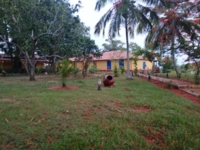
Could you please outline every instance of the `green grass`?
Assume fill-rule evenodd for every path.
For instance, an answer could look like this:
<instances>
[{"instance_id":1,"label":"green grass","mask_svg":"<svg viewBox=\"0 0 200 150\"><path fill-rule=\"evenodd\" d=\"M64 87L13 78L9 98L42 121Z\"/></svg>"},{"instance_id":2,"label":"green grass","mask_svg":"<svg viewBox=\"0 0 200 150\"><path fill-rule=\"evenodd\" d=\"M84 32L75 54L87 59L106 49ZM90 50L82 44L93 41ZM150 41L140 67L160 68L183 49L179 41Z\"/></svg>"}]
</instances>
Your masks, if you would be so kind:
<instances>
[{"instance_id":1,"label":"green grass","mask_svg":"<svg viewBox=\"0 0 200 150\"><path fill-rule=\"evenodd\" d=\"M187 81L190 82L195 83L194 80L194 74L190 74L190 72L185 72L187 73L181 73L181 80ZM177 77L175 71L171 71L168 75L170 79L171 78L177 79ZM166 78L166 73L158 73L155 75Z\"/></svg>"},{"instance_id":2,"label":"green grass","mask_svg":"<svg viewBox=\"0 0 200 150\"><path fill-rule=\"evenodd\" d=\"M82 79L76 78L67 80L67 85L77 85L80 89L63 91L57 91L49 90L48 87L61 85L60 79L56 76L39 76L35 82L28 81L28 77L0 77L0 149L17 149L66 150L76 150L103 149L108 150L113 149L134 150L143 149L147 150L153 149L176 150L193 149L195 150L200 149L200 106L195 104L168 91L159 88L154 85L139 78L135 78L129 81L125 80L125 76L121 77L115 78L115 82L114 87L110 88L103 87L101 91L97 91L97 84L98 78L90 78Z\"/></svg>"}]
</instances>

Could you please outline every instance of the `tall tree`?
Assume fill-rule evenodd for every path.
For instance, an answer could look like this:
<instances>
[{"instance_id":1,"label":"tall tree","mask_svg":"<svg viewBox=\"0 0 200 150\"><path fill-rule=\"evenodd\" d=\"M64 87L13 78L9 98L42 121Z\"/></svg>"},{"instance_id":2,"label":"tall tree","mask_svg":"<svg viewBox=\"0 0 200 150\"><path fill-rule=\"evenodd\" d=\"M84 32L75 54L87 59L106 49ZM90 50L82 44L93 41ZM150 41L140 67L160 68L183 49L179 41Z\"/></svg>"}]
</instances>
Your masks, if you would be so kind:
<instances>
[{"instance_id":1,"label":"tall tree","mask_svg":"<svg viewBox=\"0 0 200 150\"><path fill-rule=\"evenodd\" d=\"M93 58L98 57L102 56L101 55L101 53L98 47L95 43L95 41L90 39L90 37L85 36L81 36L79 39L79 50L75 55L77 60L79 60L83 61L83 68L82 73L83 77L86 77L87 75L87 71L89 66L93 59Z\"/></svg>"},{"instance_id":2,"label":"tall tree","mask_svg":"<svg viewBox=\"0 0 200 150\"><path fill-rule=\"evenodd\" d=\"M196 2L189 2L184 0L182 1L170 1L164 0L162 4L163 7L160 7L161 5L156 6L154 9L161 16L159 21L158 24L154 24L154 26L152 30L149 34L146 39L146 45L148 45L152 47L153 48L161 47L165 47L165 51L161 52L164 53L168 51L171 53L174 69L176 71L177 77L180 77L180 74L177 68L175 56L175 54L180 52L180 48L181 50L183 48L180 42L181 41L185 39L187 37L191 37L192 34L193 36L198 28L199 31L199 25L198 25L190 20L189 18L191 18L190 9L193 9Z\"/></svg>"},{"instance_id":3,"label":"tall tree","mask_svg":"<svg viewBox=\"0 0 200 150\"><path fill-rule=\"evenodd\" d=\"M100 34L101 30L102 31L104 35L105 31L105 29L108 22L110 22L109 31L109 37L115 37L117 33L119 36L119 31L121 26L124 25L125 29L126 41L127 61L127 64L126 79L131 79L130 71L129 54L129 34L131 38L132 37L134 36L134 29L139 22L143 25L142 26L143 30L147 31L148 30L152 27L150 22L149 21L145 16L141 10L141 9L137 7L135 1L129 0L119 0L113 4L113 7L108 10L102 17L96 25L95 28L95 34ZM104 7L107 2L112 2L115 0L97 0L96 6L95 9L99 11L100 11L102 7ZM157 17L156 15L152 15L149 17Z\"/></svg>"},{"instance_id":4,"label":"tall tree","mask_svg":"<svg viewBox=\"0 0 200 150\"><path fill-rule=\"evenodd\" d=\"M8 1L8 3L2 3L6 9L1 9L6 15L3 20L6 24L7 30L9 32L9 36L13 39L17 39L18 42L12 41L13 44L20 49L20 51L25 57L25 66L28 74L31 81L35 79L35 63L36 65L35 53L39 45L40 39L44 37L57 36L63 33L65 25L69 16L65 15L71 10L70 4L63 0L43 0L39 1L25 0L17 1L19 0L14 0L12 1ZM8 44L9 40L4 39Z\"/></svg>"},{"instance_id":5,"label":"tall tree","mask_svg":"<svg viewBox=\"0 0 200 150\"><path fill-rule=\"evenodd\" d=\"M102 44L103 48L104 51L108 51L119 50L125 50L126 48L124 46L125 42L124 44L123 42L119 40L115 40L111 38L105 40L107 43Z\"/></svg>"}]
</instances>

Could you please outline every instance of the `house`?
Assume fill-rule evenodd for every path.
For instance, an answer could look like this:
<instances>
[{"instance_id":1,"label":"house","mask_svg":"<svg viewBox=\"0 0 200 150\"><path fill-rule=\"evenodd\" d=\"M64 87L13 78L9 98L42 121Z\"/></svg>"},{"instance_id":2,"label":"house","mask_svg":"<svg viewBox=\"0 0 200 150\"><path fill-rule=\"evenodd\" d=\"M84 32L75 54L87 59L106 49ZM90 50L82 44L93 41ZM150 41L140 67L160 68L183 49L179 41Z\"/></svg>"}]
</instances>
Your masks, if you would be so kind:
<instances>
[{"instance_id":1,"label":"house","mask_svg":"<svg viewBox=\"0 0 200 150\"><path fill-rule=\"evenodd\" d=\"M10 72L12 72L11 69L13 65L13 63L11 59L11 56L9 55L4 54L0 54L0 69L2 69L6 70ZM35 67L37 68L45 66L43 65L50 62L49 61L37 55L35 55L35 59L37 60ZM16 66L19 66L17 67L22 66L18 69L22 68L20 69L24 69L25 59L26 58L21 58L18 63L20 64ZM13 57L14 59L14 54Z\"/></svg>"},{"instance_id":2,"label":"house","mask_svg":"<svg viewBox=\"0 0 200 150\"><path fill-rule=\"evenodd\" d=\"M127 52L125 51L119 50L115 50L117 51L112 51L104 52L101 57L97 58L96 57L91 61L89 69L92 65L95 65L99 71L107 71L105 72L113 71L115 65L119 68L124 67L125 71L127 67ZM138 56L137 67L138 70L141 71L139 70L146 72L147 70L151 70L152 68L153 63L152 63L145 59L141 56ZM74 57L75 58L70 58L71 61L74 62L74 66L80 70L84 69L83 68L83 61L79 60ZM130 58L130 70L133 71L135 68L135 66L132 59L131 58L133 58L133 56L130 52L129 56Z\"/></svg>"}]
</instances>

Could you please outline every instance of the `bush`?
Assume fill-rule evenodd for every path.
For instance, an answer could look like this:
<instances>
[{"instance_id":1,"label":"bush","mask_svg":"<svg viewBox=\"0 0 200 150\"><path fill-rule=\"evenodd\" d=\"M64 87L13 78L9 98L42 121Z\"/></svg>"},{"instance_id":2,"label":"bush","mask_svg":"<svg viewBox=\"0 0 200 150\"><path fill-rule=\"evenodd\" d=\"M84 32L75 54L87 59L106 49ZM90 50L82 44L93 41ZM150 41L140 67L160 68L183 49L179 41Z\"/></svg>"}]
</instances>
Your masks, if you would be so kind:
<instances>
[{"instance_id":1,"label":"bush","mask_svg":"<svg viewBox=\"0 0 200 150\"><path fill-rule=\"evenodd\" d=\"M4 70L2 70L2 76L6 76L6 71Z\"/></svg>"},{"instance_id":2,"label":"bush","mask_svg":"<svg viewBox=\"0 0 200 150\"><path fill-rule=\"evenodd\" d=\"M43 73L43 69L44 71L43 66L39 66L39 67L35 69L36 73Z\"/></svg>"},{"instance_id":3,"label":"bush","mask_svg":"<svg viewBox=\"0 0 200 150\"><path fill-rule=\"evenodd\" d=\"M80 71L79 68L74 68L73 72L71 73L75 76L77 76L77 75L79 72Z\"/></svg>"},{"instance_id":4,"label":"bush","mask_svg":"<svg viewBox=\"0 0 200 150\"><path fill-rule=\"evenodd\" d=\"M89 69L89 73L93 74L98 72L98 70L96 66L95 65L91 65L93 66Z\"/></svg>"},{"instance_id":5,"label":"bush","mask_svg":"<svg viewBox=\"0 0 200 150\"><path fill-rule=\"evenodd\" d=\"M120 69L122 75L125 71L124 67L121 67Z\"/></svg>"},{"instance_id":6,"label":"bush","mask_svg":"<svg viewBox=\"0 0 200 150\"><path fill-rule=\"evenodd\" d=\"M114 68L114 72L113 72L115 77L118 77L119 75L119 70L117 66L115 64Z\"/></svg>"}]
</instances>

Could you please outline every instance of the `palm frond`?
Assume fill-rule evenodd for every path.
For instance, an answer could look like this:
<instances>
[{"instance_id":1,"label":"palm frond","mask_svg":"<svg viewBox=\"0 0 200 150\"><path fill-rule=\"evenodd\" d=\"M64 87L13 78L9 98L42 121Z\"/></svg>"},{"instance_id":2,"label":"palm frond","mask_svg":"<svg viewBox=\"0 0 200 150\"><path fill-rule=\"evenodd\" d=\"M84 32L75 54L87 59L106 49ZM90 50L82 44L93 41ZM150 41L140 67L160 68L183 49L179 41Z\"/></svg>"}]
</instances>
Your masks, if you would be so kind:
<instances>
[{"instance_id":1,"label":"palm frond","mask_svg":"<svg viewBox=\"0 0 200 150\"><path fill-rule=\"evenodd\" d=\"M114 13L116 14L112 16L111 22L109 28L109 37L115 37L117 32L118 35L120 35L119 31L120 29L120 25L123 21L123 19L121 15L117 13Z\"/></svg>"},{"instance_id":2,"label":"palm frond","mask_svg":"<svg viewBox=\"0 0 200 150\"><path fill-rule=\"evenodd\" d=\"M104 6L105 8L105 5L109 2L114 2L116 0L97 0L95 7L95 10L100 11Z\"/></svg>"},{"instance_id":3,"label":"palm frond","mask_svg":"<svg viewBox=\"0 0 200 150\"><path fill-rule=\"evenodd\" d=\"M108 22L110 21L113 14L114 10L113 8L110 8L101 18L95 26L95 32L94 33L98 35L99 35L102 30L104 36L105 32L105 29Z\"/></svg>"},{"instance_id":4,"label":"palm frond","mask_svg":"<svg viewBox=\"0 0 200 150\"><path fill-rule=\"evenodd\" d=\"M166 5L166 4L164 0L141 0L144 2L148 5L158 5L159 4Z\"/></svg>"}]
</instances>

